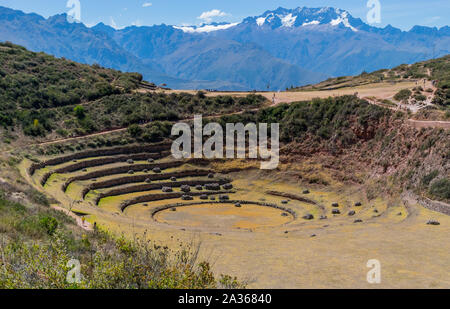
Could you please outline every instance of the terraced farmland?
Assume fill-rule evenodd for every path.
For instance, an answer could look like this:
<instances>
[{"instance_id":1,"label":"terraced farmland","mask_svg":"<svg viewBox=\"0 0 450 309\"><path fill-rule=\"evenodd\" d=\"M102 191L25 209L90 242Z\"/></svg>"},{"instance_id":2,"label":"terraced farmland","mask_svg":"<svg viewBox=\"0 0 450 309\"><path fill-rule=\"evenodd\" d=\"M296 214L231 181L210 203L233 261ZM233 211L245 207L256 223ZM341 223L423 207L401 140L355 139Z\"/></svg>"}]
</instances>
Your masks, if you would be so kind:
<instances>
[{"instance_id":1,"label":"terraced farmland","mask_svg":"<svg viewBox=\"0 0 450 309\"><path fill-rule=\"evenodd\" d=\"M253 287L346 287L369 286L365 279L365 263L372 258L380 259L390 280L383 282L386 287L424 286L425 285L450 286L444 274L449 265L445 257L448 247L445 241L450 221L447 216L427 210L413 203L406 203L400 200L367 199L362 187L342 185L338 183L327 186L312 185L307 188L288 174L297 167L281 165L277 170L268 172L257 169L255 162L243 160L221 162L198 159L175 160L170 155L170 144L160 143L144 145L115 147L86 151L49 158L41 158L38 164L25 159L21 166L23 175L37 188L55 199L55 203L70 209L77 215L86 219L90 224L113 233L148 238L169 246L175 246L181 242L198 241L202 243L201 255L212 260L216 271L239 275ZM418 266L418 260L409 261L407 257L415 255L434 262ZM428 219L435 219L444 224L437 226L425 225ZM408 275L414 270L414 276Z\"/></svg>"}]
</instances>

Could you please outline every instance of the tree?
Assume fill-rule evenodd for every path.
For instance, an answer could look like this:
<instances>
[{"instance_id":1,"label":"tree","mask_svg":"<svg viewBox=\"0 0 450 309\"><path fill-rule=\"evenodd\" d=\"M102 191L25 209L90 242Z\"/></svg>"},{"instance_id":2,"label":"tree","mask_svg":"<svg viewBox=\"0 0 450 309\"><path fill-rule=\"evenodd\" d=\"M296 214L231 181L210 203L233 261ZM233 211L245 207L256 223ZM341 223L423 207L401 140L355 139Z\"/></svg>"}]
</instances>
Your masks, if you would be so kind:
<instances>
[{"instance_id":1,"label":"tree","mask_svg":"<svg viewBox=\"0 0 450 309\"><path fill-rule=\"evenodd\" d=\"M412 93L409 89L401 89L396 95L395 93L394 99L398 101L405 101L409 99Z\"/></svg>"},{"instance_id":2,"label":"tree","mask_svg":"<svg viewBox=\"0 0 450 309\"><path fill-rule=\"evenodd\" d=\"M85 116L85 111L83 106L78 105L74 108L74 112L77 118L79 119L83 119Z\"/></svg>"},{"instance_id":3,"label":"tree","mask_svg":"<svg viewBox=\"0 0 450 309\"><path fill-rule=\"evenodd\" d=\"M134 138L139 137L142 133L143 130L142 129L139 125L135 124L133 124L128 127L128 133Z\"/></svg>"}]
</instances>

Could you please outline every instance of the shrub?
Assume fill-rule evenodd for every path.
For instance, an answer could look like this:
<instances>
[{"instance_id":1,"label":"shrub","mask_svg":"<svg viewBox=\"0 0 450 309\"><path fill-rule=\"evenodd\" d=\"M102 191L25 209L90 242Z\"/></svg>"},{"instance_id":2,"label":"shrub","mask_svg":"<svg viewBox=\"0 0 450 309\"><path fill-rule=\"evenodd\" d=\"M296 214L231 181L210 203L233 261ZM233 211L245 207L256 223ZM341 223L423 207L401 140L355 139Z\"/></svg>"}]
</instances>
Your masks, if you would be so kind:
<instances>
[{"instance_id":1,"label":"shrub","mask_svg":"<svg viewBox=\"0 0 450 309\"><path fill-rule=\"evenodd\" d=\"M133 124L128 127L128 133L134 138L141 136L142 132L143 132L142 128L138 125L137 124Z\"/></svg>"},{"instance_id":2,"label":"shrub","mask_svg":"<svg viewBox=\"0 0 450 309\"><path fill-rule=\"evenodd\" d=\"M93 233L84 232L74 227L75 222L62 213L32 206L26 206L5 199L6 194L0 191L0 230L2 235L0 243L0 289L152 289L157 288L161 289L190 288L194 289L217 288L241 288L246 287L235 278L227 276L215 277L208 263L197 260L198 246L181 245L174 251L140 238L129 241L123 237L115 238L99 230ZM80 283L68 283L66 279L69 269L68 263L70 259L80 260L82 279Z\"/></svg>"},{"instance_id":3,"label":"shrub","mask_svg":"<svg viewBox=\"0 0 450 309\"><path fill-rule=\"evenodd\" d=\"M32 201L41 205L49 206L50 204L50 203L46 195L34 189L30 189L27 193L27 195L30 199Z\"/></svg>"},{"instance_id":4,"label":"shrub","mask_svg":"<svg viewBox=\"0 0 450 309\"><path fill-rule=\"evenodd\" d=\"M414 95L414 99L417 101L422 102L426 100L427 98L427 97L421 94L416 94L418 95Z\"/></svg>"},{"instance_id":5,"label":"shrub","mask_svg":"<svg viewBox=\"0 0 450 309\"><path fill-rule=\"evenodd\" d=\"M55 232L58 226L58 221L53 217L49 215L42 214L38 214L23 218L23 219L15 224L15 228L19 231L29 236L34 238L38 238L47 235L52 236Z\"/></svg>"},{"instance_id":6,"label":"shrub","mask_svg":"<svg viewBox=\"0 0 450 309\"><path fill-rule=\"evenodd\" d=\"M405 101L409 99L412 93L409 89L401 89L396 95L395 93L394 99L398 101Z\"/></svg>"},{"instance_id":7,"label":"shrub","mask_svg":"<svg viewBox=\"0 0 450 309\"><path fill-rule=\"evenodd\" d=\"M155 246L143 241L128 241L123 238L114 240L105 235L99 235L99 240L94 246L87 236L78 241L70 240L58 233L52 236L52 243L29 244L18 241L10 241L1 244L3 267L0 273L0 288L5 289L24 288L47 289L179 289L240 288L246 287L234 277L226 276L215 277L209 264L205 262L198 261L195 254L196 250L188 247L176 254L172 252L166 247ZM66 279L70 267L68 263L74 253L70 248L70 242L74 246L79 248L79 253L74 257L80 260L82 279L80 283L69 283ZM80 255L83 251L88 254Z\"/></svg>"},{"instance_id":8,"label":"shrub","mask_svg":"<svg viewBox=\"0 0 450 309\"><path fill-rule=\"evenodd\" d=\"M441 199L448 200L450 199L450 180L447 178L443 178L441 179L436 181L432 183L429 192L432 196L435 196Z\"/></svg>"},{"instance_id":9,"label":"shrub","mask_svg":"<svg viewBox=\"0 0 450 309\"><path fill-rule=\"evenodd\" d=\"M439 173L437 170L435 170L430 173L426 175L422 178L422 184L426 186L428 186L433 179L436 178Z\"/></svg>"},{"instance_id":10,"label":"shrub","mask_svg":"<svg viewBox=\"0 0 450 309\"><path fill-rule=\"evenodd\" d=\"M45 217L41 217L39 221L39 224L44 228L48 235L52 236L55 232L58 226L58 222L55 218L48 216L43 216Z\"/></svg>"},{"instance_id":11,"label":"shrub","mask_svg":"<svg viewBox=\"0 0 450 309\"><path fill-rule=\"evenodd\" d=\"M83 107L79 105L74 108L74 112L77 118L79 119L83 119L85 116L85 111Z\"/></svg>"}]
</instances>

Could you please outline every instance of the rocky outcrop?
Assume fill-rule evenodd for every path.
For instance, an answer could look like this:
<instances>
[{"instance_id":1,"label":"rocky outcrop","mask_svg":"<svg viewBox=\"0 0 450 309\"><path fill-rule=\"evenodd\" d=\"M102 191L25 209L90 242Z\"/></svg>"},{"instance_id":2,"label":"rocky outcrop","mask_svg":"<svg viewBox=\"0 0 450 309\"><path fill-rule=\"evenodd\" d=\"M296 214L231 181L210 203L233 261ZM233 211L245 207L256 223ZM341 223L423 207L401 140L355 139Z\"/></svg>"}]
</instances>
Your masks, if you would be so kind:
<instances>
[{"instance_id":1,"label":"rocky outcrop","mask_svg":"<svg viewBox=\"0 0 450 309\"><path fill-rule=\"evenodd\" d=\"M420 204L424 207L429 209L435 211L448 215L450 215L450 205L444 202L431 200L427 198L419 198L418 200Z\"/></svg>"}]
</instances>

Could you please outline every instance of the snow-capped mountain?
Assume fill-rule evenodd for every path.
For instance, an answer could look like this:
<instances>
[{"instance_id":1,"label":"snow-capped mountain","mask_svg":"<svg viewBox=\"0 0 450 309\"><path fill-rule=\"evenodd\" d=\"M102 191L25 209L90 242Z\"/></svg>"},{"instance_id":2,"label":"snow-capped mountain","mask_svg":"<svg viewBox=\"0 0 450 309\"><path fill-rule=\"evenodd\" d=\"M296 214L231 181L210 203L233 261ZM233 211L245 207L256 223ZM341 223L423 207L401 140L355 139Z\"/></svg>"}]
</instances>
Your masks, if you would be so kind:
<instances>
[{"instance_id":1,"label":"snow-capped mountain","mask_svg":"<svg viewBox=\"0 0 450 309\"><path fill-rule=\"evenodd\" d=\"M188 89L209 88L228 90L283 89L290 86L317 82L330 76L352 75L395 66L404 63L411 63L450 53L450 27L438 28L415 26L409 31L403 31L389 25L384 28L373 27L364 23L361 19L352 17L349 12L332 7L316 8L277 9L234 23L214 23L195 26L181 26L161 25L137 27L133 26L118 30L101 23L91 28L81 24L67 22L65 14L57 15L46 19L36 14L28 14L0 6L0 40L8 40L36 51L42 51L81 62L94 63L127 71L140 71L148 81L167 84L171 87Z\"/></svg>"},{"instance_id":2,"label":"snow-capped mountain","mask_svg":"<svg viewBox=\"0 0 450 309\"><path fill-rule=\"evenodd\" d=\"M260 27L269 27L273 29L283 27L287 28L319 25L342 26L350 29L354 31L358 31L357 27L361 25L363 21L354 18L346 11L329 7L321 8L307 8L305 7L293 9L286 9L281 7L274 11L268 11L261 15L256 17L250 17L244 20L243 23L255 24Z\"/></svg>"},{"instance_id":3,"label":"snow-capped mountain","mask_svg":"<svg viewBox=\"0 0 450 309\"><path fill-rule=\"evenodd\" d=\"M269 27L273 29L284 27L286 28L310 26L315 25L321 25L340 26L348 28L356 32L361 25L365 24L359 19L353 18L347 11L330 7L320 8L309 8L305 7L293 9L286 9L281 7L273 11L268 11L259 16L246 18L240 23L219 23L203 24L199 26L175 26L173 27L188 33L195 33L210 32L228 29L243 24L253 24L262 27Z\"/></svg>"}]
</instances>

